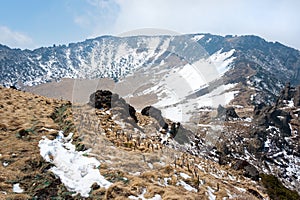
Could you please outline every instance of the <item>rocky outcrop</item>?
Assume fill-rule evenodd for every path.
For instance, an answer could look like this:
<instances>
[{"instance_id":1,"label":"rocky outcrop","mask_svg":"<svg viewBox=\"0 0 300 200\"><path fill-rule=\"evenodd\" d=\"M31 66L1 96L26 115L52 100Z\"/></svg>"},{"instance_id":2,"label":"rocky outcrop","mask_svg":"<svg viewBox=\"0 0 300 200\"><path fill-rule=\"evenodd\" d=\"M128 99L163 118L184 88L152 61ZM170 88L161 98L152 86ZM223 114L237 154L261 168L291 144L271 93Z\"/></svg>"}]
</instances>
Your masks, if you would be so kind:
<instances>
[{"instance_id":1,"label":"rocky outcrop","mask_svg":"<svg viewBox=\"0 0 300 200\"><path fill-rule=\"evenodd\" d=\"M280 131L282 135L282 137L290 136L291 135L291 131L290 126L289 124L292 118L291 113L281 108L287 108L290 106L294 106L299 104L300 94L298 89L300 89L299 86L296 91L295 87L291 87L289 82L287 83L285 87L282 91L275 104L271 106L268 106L263 103L255 106L254 111L254 118L258 126L262 126L266 129L271 126L275 126L275 127L279 128Z\"/></svg>"},{"instance_id":2,"label":"rocky outcrop","mask_svg":"<svg viewBox=\"0 0 300 200\"><path fill-rule=\"evenodd\" d=\"M171 128L170 133L174 139L176 141L180 144L182 145L186 143L187 144L188 144L190 143L190 139L192 135L194 135L191 131L185 128L179 123L172 123L172 124Z\"/></svg>"},{"instance_id":3,"label":"rocky outcrop","mask_svg":"<svg viewBox=\"0 0 300 200\"><path fill-rule=\"evenodd\" d=\"M281 92L281 96L280 94L279 100L291 100L289 99L293 98L295 90L295 89L293 86L292 88L289 82L287 83L286 83L285 87Z\"/></svg>"},{"instance_id":4,"label":"rocky outcrop","mask_svg":"<svg viewBox=\"0 0 300 200\"><path fill-rule=\"evenodd\" d=\"M291 130L289 124L291 117L290 113L287 112L280 109L275 106L266 106L264 107L261 105L255 107L254 112L254 118L258 126L264 127L266 129L271 126L274 126L278 128L282 134L283 137L292 135L291 134Z\"/></svg>"},{"instance_id":5,"label":"rocky outcrop","mask_svg":"<svg viewBox=\"0 0 300 200\"><path fill-rule=\"evenodd\" d=\"M163 132L169 133L172 138L180 144L189 143L190 141L189 137L194 134L192 132L186 129L178 122L173 122L169 120L168 119L168 123L165 121L160 110L152 106L148 106L144 108L143 108L141 112L142 115L149 116L157 120L157 121L163 130Z\"/></svg>"},{"instance_id":6,"label":"rocky outcrop","mask_svg":"<svg viewBox=\"0 0 300 200\"><path fill-rule=\"evenodd\" d=\"M252 179L253 180L258 181L259 179L259 173L257 169L252 165L248 162L244 160L237 160L232 167L235 170L243 170L243 174L244 176Z\"/></svg>"},{"instance_id":7,"label":"rocky outcrop","mask_svg":"<svg viewBox=\"0 0 300 200\"><path fill-rule=\"evenodd\" d=\"M239 118L239 117L235 111L236 110L232 107L228 107L226 108L220 105L219 105L217 109L217 118L221 119L222 120L228 121Z\"/></svg>"},{"instance_id":8,"label":"rocky outcrop","mask_svg":"<svg viewBox=\"0 0 300 200\"><path fill-rule=\"evenodd\" d=\"M111 91L105 90L97 90L96 92L90 95L90 99L88 104L98 109L109 109L113 108L117 110L118 110L121 115L121 117L125 119L129 116L130 116L137 124L138 120L136 116L136 111L134 107L130 105L122 98L117 94L113 94Z\"/></svg>"},{"instance_id":9,"label":"rocky outcrop","mask_svg":"<svg viewBox=\"0 0 300 200\"><path fill-rule=\"evenodd\" d=\"M283 90L281 91L280 96L279 96L275 105L278 107L285 107L288 102L288 101L292 101L295 100L296 93L298 94L298 98L296 98L296 102L297 100L299 101L299 91L296 91L296 88L291 86L289 82L287 82ZM299 102L297 103L299 104Z\"/></svg>"},{"instance_id":10,"label":"rocky outcrop","mask_svg":"<svg viewBox=\"0 0 300 200\"><path fill-rule=\"evenodd\" d=\"M300 106L300 86L297 86L295 90L293 101L294 102L294 106L296 106L296 107Z\"/></svg>"},{"instance_id":11,"label":"rocky outcrop","mask_svg":"<svg viewBox=\"0 0 300 200\"><path fill-rule=\"evenodd\" d=\"M160 110L152 106L148 106L144 108L143 108L141 112L142 115L149 116L155 119L156 119L159 124L163 129L168 130L168 125L165 121L162 116L162 114Z\"/></svg>"}]
</instances>

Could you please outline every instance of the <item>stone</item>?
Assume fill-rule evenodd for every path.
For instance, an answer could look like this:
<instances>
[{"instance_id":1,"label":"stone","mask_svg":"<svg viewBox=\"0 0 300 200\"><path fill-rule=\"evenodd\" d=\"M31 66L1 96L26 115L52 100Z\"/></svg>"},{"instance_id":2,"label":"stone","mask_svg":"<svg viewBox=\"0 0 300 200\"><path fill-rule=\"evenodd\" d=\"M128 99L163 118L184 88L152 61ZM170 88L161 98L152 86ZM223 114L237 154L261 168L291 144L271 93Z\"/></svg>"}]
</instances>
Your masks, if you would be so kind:
<instances>
[{"instance_id":1,"label":"stone","mask_svg":"<svg viewBox=\"0 0 300 200\"><path fill-rule=\"evenodd\" d=\"M235 170L243 170L243 174L244 176L252 179L253 180L258 181L259 179L259 173L257 169L252 165L248 162L244 160L237 160L232 167Z\"/></svg>"},{"instance_id":2,"label":"stone","mask_svg":"<svg viewBox=\"0 0 300 200\"><path fill-rule=\"evenodd\" d=\"M232 107L228 107L226 108L221 105L219 105L217 109L217 118L221 119L222 120L228 121L239 118L239 117L235 111L236 110Z\"/></svg>"},{"instance_id":3,"label":"stone","mask_svg":"<svg viewBox=\"0 0 300 200\"><path fill-rule=\"evenodd\" d=\"M143 108L141 112L142 115L153 117L155 119L156 119L159 124L163 129L168 130L168 125L163 118L160 110L152 106L148 106L144 108Z\"/></svg>"},{"instance_id":4,"label":"stone","mask_svg":"<svg viewBox=\"0 0 300 200\"><path fill-rule=\"evenodd\" d=\"M136 116L136 111L134 107L130 105L122 98L117 94L113 94L111 91L105 90L97 90L96 92L90 95L90 99L88 104L98 109L107 109L116 108L120 113L122 118L126 119L129 115L137 124L138 120Z\"/></svg>"}]
</instances>

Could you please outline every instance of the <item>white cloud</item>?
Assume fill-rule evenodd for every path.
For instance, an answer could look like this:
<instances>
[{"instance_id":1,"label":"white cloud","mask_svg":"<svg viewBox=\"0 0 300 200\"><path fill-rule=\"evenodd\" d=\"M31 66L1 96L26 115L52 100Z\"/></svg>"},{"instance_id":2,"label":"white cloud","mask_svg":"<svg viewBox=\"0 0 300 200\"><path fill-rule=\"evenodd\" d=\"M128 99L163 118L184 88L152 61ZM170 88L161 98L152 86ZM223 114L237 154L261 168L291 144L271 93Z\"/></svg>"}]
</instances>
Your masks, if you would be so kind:
<instances>
[{"instance_id":1,"label":"white cloud","mask_svg":"<svg viewBox=\"0 0 300 200\"><path fill-rule=\"evenodd\" d=\"M114 0L119 5L120 9L112 29L114 34L117 34L140 28L158 28L171 30L182 33L208 33L226 35L226 34L239 35L252 34L261 36L268 40L277 41L296 47L300 48L300 41L297 39L300 34L300 27L297 22L300 17L300 13L298 9L300 6L300 1L294 0L277 0L279 1L267 0L263 1L259 0L248 1L244 0L229 0L225 1L215 0L188 0L184 1L180 0L150 0Z\"/></svg>"},{"instance_id":2,"label":"white cloud","mask_svg":"<svg viewBox=\"0 0 300 200\"><path fill-rule=\"evenodd\" d=\"M91 24L90 19L87 17L83 15L79 16L80 15L74 17L74 22L80 26L84 28L90 26Z\"/></svg>"},{"instance_id":3,"label":"white cloud","mask_svg":"<svg viewBox=\"0 0 300 200\"><path fill-rule=\"evenodd\" d=\"M70 4L68 9L72 11L73 15L73 22L88 33L89 37L94 37L105 34L112 34L112 27L114 27L115 21L119 13L119 4L114 0L84 0L85 4L79 8L74 5Z\"/></svg>"},{"instance_id":4,"label":"white cloud","mask_svg":"<svg viewBox=\"0 0 300 200\"><path fill-rule=\"evenodd\" d=\"M34 45L33 40L28 36L22 33L15 31L12 30L5 26L0 26L0 43L8 46L14 48L28 48L32 47L33 49Z\"/></svg>"}]
</instances>

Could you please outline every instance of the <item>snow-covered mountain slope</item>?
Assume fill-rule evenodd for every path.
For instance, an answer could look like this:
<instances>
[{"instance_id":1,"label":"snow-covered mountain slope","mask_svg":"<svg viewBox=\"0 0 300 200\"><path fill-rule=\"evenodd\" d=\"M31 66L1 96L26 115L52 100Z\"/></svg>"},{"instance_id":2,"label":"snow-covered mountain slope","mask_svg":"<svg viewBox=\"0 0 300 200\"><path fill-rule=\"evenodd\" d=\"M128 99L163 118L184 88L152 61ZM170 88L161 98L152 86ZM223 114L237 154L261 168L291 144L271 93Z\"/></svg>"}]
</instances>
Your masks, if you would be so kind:
<instances>
[{"instance_id":1,"label":"snow-covered mountain slope","mask_svg":"<svg viewBox=\"0 0 300 200\"><path fill-rule=\"evenodd\" d=\"M222 80L222 74L229 70L231 64L235 58L233 55L235 50L233 49L227 52L217 52L211 56L200 59L193 63L183 63L169 69L169 65L167 63L172 62L168 60L164 63L156 67L148 67L134 71L134 73L124 80L116 85L116 90L119 92L124 94L127 88L118 89L118 85L127 85L131 87L127 96L129 100L134 99L144 99L150 96L156 96L154 106L162 110L165 117L175 121L186 122L190 121L193 112L202 107L216 107L220 104L224 105L233 99L233 92L225 92L236 84L228 84L226 85L221 81L205 95L194 95L200 90L208 87L210 83L216 80ZM136 83L134 79L129 77L143 77L147 80L137 84L128 84L131 83Z\"/></svg>"},{"instance_id":2,"label":"snow-covered mountain slope","mask_svg":"<svg viewBox=\"0 0 300 200\"><path fill-rule=\"evenodd\" d=\"M104 36L82 42L50 47L43 47L32 51L28 50L12 49L0 44L0 67L1 71L0 84L7 86L14 85L18 86L27 85L36 85L51 81L57 81L63 78L83 78L88 79L108 77L118 81L126 77L133 72L143 69L147 72L151 67L152 72L160 74L162 70L175 70L178 66L185 67L180 73L189 81L198 77L197 72L207 81L211 81L212 76L222 76L224 84L242 82L245 86L254 88L253 93L254 100L258 102L273 99L287 80L296 85L300 83L300 76L299 72L300 60L299 51L285 46L279 43L268 42L256 36L220 36L208 34L192 34L190 35L164 36L142 36L122 37ZM189 65L196 66L198 62L203 64L203 60L205 65L200 67L200 71L190 70ZM201 89L198 79L198 83L190 82L192 89ZM212 87L220 87L219 83Z\"/></svg>"},{"instance_id":3,"label":"snow-covered mountain slope","mask_svg":"<svg viewBox=\"0 0 300 200\"><path fill-rule=\"evenodd\" d=\"M154 65L164 58L167 54L180 52L184 52L188 49L195 48L196 43L191 45L186 42L186 36L175 37L165 36L148 37L144 36L123 38L119 37L104 36L98 38L87 40L83 42L70 44L67 46L63 45L37 49L32 51L27 50L21 51L2 46L0 51L2 78L1 84L6 85L14 85L21 83L28 85L35 85L53 80L58 80L62 78L85 78L89 79L94 78L110 77L117 81L121 77L125 76L136 69L143 66ZM198 50L193 53L188 55L190 60L197 59L202 52ZM185 52L178 56L186 57Z\"/></svg>"},{"instance_id":4,"label":"snow-covered mountain slope","mask_svg":"<svg viewBox=\"0 0 300 200\"><path fill-rule=\"evenodd\" d=\"M150 104L162 109L165 117L182 122L190 122L197 114L198 110L207 107L216 107L220 104L225 105L229 103L240 105L249 106L263 102L271 103L276 97L286 81L296 84L300 83L300 56L299 51L277 43L268 42L256 36L219 36L208 34L193 34L191 35L165 36L146 36L118 37L106 36L87 40L83 42L37 49L32 51L26 50L22 51L0 46L0 60L1 76L0 83L7 86L37 85L51 81L57 81L63 78L93 79L107 77L111 78L116 82L112 90L124 97L140 110ZM71 100L82 99L82 92L78 92L76 82L72 89ZM54 95L58 92L49 87L46 91ZM97 82L95 85L91 88L97 88ZM45 93L44 88L40 94Z\"/></svg>"}]
</instances>

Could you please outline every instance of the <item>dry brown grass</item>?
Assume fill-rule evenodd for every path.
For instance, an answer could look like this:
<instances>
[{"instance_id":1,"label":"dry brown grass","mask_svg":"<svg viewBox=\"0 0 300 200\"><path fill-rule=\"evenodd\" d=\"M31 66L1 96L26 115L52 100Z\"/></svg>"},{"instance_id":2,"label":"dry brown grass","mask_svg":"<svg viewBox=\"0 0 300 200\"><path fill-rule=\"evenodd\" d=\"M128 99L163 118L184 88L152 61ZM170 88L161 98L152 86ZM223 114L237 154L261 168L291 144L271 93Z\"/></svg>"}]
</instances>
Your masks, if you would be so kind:
<instances>
[{"instance_id":1,"label":"dry brown grass","mask_svg":"<svg viewBox=\"0 0 300 200\"><path fill-rule=\"evenodd\" d=\"M28 195L24 194L17 194L13 193L12 186L15 183L21 182L27 176L38 169L26 169L28 166L28 162L35 161L40 159L38 143L45 134L50 138L53 138L53 133L57 133L59 127L49 116L56 110L54 109L67 102L47 98L28 93L0 87L0 103L1 107L0 112L1 125L0 132L0 180L0 199L10 198L13 199L29 199ZM20 185L22 189L25 186L21 183ZM4 167L4 163L8 163L8 165ZM5 192L8 195L4 195Z\"/></svg>"},{"instance_id":2,"label":"dry brown grass","mask_svg":"<svg viewBox=\"0 0 300 200\"><path fill-rule=\"evenodd\" d=\"M227 196L227 191L240 197L247 198L252 197L250 193L244 193L235 189L235 187L252 188L264 194L258 184L251 182L226 166L219 166L217 163L170 149L160 144L156 137L152 137L149 133L156 131L156 125L153 119L139 115L139 124L145 132L146 138L139 138L139 133L133 130L133 125L122 127L114 121L112 114L97 110L85 105L73 105L72 110L68 107L65 112L66 116L63 120L75 122L76 127L75 138L82 141L85 146L93 148L90 155L96 157L101 163L100 173L115 184L107 190L94 186L89 199L127 199L129 195L139 196L146 188L145 198L150 198L158 194L164 199L207 199L207 185L217 191L213 192L219 200ZM50 117L55 110L59 109L69 102L52 99L0 87L1 94L0 99L0 155L0 199L29 199L33 194L42 195L42 191L47 195L68 193L58 179L46 170L51 166L40 157L38 143L42 137L54 138L65 123L56 122ZM181 180L197 188L198 192L191 192L176 184ZM26 191L22 194L13 193L12 188L13 183L20 183L21 188ZM181 171L191 177L185 180L180 176ZM235 176L239 181L229 179L228 174ZM172 178L164 186L164 178ZM45 179L50 186L45 187ZM72 198L66 194L65 198ZM78 196L74 199L83 199ZM4 161L8 166L3 166ZM139 171L140 175L134 174Z\"/></svg>"}]
</instances>

